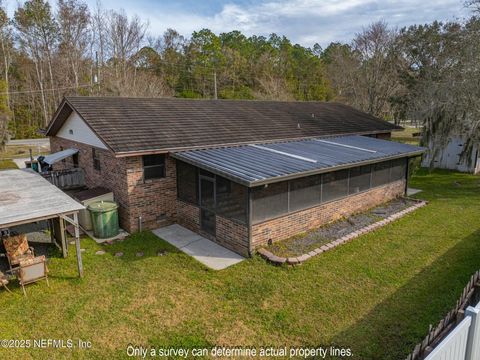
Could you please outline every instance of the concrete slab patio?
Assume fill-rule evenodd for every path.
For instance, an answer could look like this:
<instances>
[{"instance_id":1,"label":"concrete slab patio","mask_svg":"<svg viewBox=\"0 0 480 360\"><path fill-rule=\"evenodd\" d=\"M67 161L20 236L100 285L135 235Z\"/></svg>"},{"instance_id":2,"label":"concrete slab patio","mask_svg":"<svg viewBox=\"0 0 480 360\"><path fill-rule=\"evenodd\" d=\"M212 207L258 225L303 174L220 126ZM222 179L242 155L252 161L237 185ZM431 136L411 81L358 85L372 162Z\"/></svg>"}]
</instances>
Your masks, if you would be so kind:
<instances>
[{"instance_id":1,"label":"concrete slab patio","mask_svg":"<svg viewBox=\"0 0 480 360\"><path fill-rule=\"evenodd\" d=\"M177 224L168 226L151 231L157 236L163 239L208 267L215 270L221 270L238 263L244 260L245 258L238 254L219 245L214 242L203 237Z\"/></svg>"}]
</instances>

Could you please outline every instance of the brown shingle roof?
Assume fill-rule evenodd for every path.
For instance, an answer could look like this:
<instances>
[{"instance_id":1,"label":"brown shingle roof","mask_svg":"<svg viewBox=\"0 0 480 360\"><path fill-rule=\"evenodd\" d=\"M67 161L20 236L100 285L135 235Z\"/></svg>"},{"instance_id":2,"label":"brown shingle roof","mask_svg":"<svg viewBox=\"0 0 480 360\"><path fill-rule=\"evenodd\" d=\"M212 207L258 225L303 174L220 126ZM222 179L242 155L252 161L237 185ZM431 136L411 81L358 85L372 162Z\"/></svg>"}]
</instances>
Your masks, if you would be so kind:
<instances>
[{"instance_id":1,"label":"brown shingle roof","mask_svg":"<svg viewBox=\"0 0 480 360\"><path fill-rule=\"evenodd\" d=\"M47 136L54 136L73 108L114 152L119 153L180 149L242 143L336 135L390 132L401 128L343 104L322 102L290 102L234 100L201 100L166 98L81 97L80 97L66 97L48 127Z\"/></svg>"}]
</instances>

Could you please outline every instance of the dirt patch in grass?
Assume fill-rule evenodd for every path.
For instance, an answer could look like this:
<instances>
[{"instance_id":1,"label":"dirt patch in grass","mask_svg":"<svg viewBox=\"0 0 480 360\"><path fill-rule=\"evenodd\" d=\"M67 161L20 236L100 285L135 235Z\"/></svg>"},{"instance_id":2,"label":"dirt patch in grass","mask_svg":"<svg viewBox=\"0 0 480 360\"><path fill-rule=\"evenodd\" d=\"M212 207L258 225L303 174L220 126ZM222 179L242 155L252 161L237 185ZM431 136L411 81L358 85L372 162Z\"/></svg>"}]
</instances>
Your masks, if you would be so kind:
<instances>
[{"instance_id":1,"label":"dirt patch in grass","mask_svg":"<svg viewBox=\"0 0 480 360\"><path fill-rule=\"evenodd\" d=\"M267 248L271 252L276 255L284 257L294 257L307 253L324 244L328 243L376 222L386 218L415 204L414 200L402 198L398 198L380 206L371 209L365 212L354 215L331 223L314 230L300 234L285 240L273 244Z\"/></svg>"}]
</instances>

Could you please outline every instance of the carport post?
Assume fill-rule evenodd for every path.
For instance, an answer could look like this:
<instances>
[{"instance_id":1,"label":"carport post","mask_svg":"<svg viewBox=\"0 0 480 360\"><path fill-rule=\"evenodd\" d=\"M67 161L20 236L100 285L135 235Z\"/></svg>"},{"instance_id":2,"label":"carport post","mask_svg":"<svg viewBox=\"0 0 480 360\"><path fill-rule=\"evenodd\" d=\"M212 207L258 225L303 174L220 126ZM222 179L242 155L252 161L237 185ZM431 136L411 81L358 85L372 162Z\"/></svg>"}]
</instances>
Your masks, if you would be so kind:
<instances>
[{"instance_id":1,"label":"carport post","mask_svg":"<svg viewBox=\"0 0 480 360\"><path fill-rule=\"evenodd\" d=\"M83 266L81 254L80 241L79 228L78 217L78 213L74 213L73 215L74 219L75 237L76 248L79 277L83 278Z\"/></svg>"}]
</instances>

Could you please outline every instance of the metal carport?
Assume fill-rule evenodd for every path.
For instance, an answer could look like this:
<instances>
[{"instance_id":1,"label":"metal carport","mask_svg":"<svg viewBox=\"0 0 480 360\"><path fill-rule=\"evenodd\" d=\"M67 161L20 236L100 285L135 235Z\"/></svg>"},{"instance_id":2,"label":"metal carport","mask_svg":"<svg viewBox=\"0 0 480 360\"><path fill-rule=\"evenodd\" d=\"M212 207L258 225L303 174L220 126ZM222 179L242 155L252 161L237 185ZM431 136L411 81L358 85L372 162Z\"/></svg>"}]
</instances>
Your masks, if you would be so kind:
<instances>
[{"instance_id":1,"label":"metal carport","mask_svg":"<svg viewBox=\"0 0 480 360\"><path fill-rule=\"evenodd\" d=\"M61 246L64 258L68 255L68 245L65 236L65 228L64 221L73 225L75 229L75 239L79 276L83 277L83 269L80 246L78 218L78 212L85 207L77 202L69 196L43 178L42 176L30 170L6 170L0 172L0 228L8 228L13 226L25 224L43 220L48 220L54 225L50 227L53 231L51 239L55 238Z\"/></svg>"}]
</instances>

